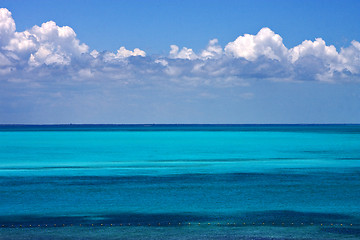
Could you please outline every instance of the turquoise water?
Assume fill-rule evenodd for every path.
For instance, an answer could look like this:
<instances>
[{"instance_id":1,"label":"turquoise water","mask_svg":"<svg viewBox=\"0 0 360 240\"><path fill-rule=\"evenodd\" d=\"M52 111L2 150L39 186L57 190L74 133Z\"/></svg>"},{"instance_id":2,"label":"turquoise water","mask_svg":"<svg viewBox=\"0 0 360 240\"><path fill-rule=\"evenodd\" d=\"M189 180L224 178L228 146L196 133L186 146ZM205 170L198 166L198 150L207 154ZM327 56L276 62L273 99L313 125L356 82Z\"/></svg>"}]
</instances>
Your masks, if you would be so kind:
<instances>
[{"instance_id":1,"label":"turquoise water","mask_svg":"<svg viewBox=\"0 0 360 240\"><path fill-rule=\"evenodd\" d=\"M360 239L360 125L142 125L64 125L60 126L0 126L0 224L5 226L0 228L0 239L62 239L67 238L106 239Z\"/></svg>"}]
</instances>

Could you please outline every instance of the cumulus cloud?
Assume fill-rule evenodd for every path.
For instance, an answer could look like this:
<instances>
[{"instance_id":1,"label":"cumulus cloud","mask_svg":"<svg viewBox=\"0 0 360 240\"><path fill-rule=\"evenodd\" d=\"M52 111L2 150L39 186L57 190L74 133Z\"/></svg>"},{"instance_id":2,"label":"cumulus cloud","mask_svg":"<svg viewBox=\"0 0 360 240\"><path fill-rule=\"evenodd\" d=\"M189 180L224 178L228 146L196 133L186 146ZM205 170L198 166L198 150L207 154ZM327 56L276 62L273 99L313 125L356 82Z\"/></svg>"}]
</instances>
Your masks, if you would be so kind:
<instances>
[{"instance_id":1,"label":"cumulus cloud","mask_svg":"<svg viewBox=\"0 0 360 240\"><path fill-rule=\"evenodd\" d=\"M210 40L208 45L206 49L202 51L200 56L201 56L202 59L206 59L217 58L221 57L223 51L222 47L218 44L218 39L213 39L211 40Z\"/></svg>"},{"instance_id":2,"label":"cumulus cloud","mask_svg":"<svg viewBox=\"0 0 360 240\"><path fill-rule=\"evenodd\" d=\"M281 35L276 34L270 29L265 27L260 30L256 35L245 34L244 36L240 36L233 42L228 43L225 48L225 52L230 55L236 58L245 58L246 60L253 61L257 59L262 56L274 60L280 61L286 59L287 55L287 49L284 45L280 36Z\"/></svg>"},{"instance_id":3,"label":"cumulus cloud","mask_svg":"<svg viewBox=\"0 0 360 240\"><path fill-rule=\"evenodd\" d=\"M347 48L342 48L339 55L340 61L339 68L343 67L344 68L348 71L353 74L360 74L360 42L354 41L353 40L351 44L352 45Z\"/></svg>"},{"instance_id":4,"label":"cumulus cloud","mask_svg":"<svg viewBox=\"0 0 360 240\"><path fill-rule=\"evenodd\" d=\"M73 29L68 26L58 26L54 21L49 21L21 32L17 32L15 22L9 10L2 8L0 12L0 80L13 79L32 79L36 81L40 79L70 81L76 80L97 81L107 79L119 81L123 84L139 83L144 84L159 81L178 84L205 84L215 86L227 86L233 84L247 84L254 79L260 80L264 79L278 81L360 81L360 43L354 40L351 45L337 50L334 46L326 44L325 40L318 38L314 40L306 40L297 46L288 49L283 43L282 37L268 28L264 27L256 34L244 34L222 47L216 39L212 39L204 49L196 52L190 47L181 47L171 44L168 56L148 56L145 51L138 48L129 50L122 46L115 52L91 50L85 43L81 43Z\"/></svg>"},{"instance_id":5,"label":"cumulus cloud","mask_svg":"<svg viewBox=\"0 0 360 240\"><path fill-rule=\"evenodd\" d=\"M179 47L175 45L171 45L170 47L171 49L169 54L169 58L178 59L186 59L191 60L198 59L198 57L191 48L189 48L183 47L179 52Z\"/></svg>"},{"instance_id":6,"label":"cumulus cloud","mask_svg":"<svg viewBox=\"0 0 360 240\"><path fill-rule=\"evenodd\" d=\"M14 34L16 29L14 20L13 19L10 11L4 8L1 8L0 11L0 44L5 45L3 44L7 44L9 40Z\"/></svg>"},{"instance_id":7,"label":"cumulus cloud","mask_svg":"<svg viewBox=\"0 0 360 240\"><path fill-rule=\"evenodd\" d=\"M44 64L49 65L53 64L64 65L70 65L72 57L80 57L80 55L88 52L88 47L85 43L80 44L80 42L76 37L76 35L73 29L67 26L61 27L57 26L55 22L51 21L44 23L40 26L34 26L30 31L30 36L35 40L38 47L34 52L30 54L29 64L33 66L38 66Z\"/></svg>"},{"instance_id":8,"label":"cumulus cloud","mask_svg":"<svg viewBox=\"0 0 360 240\"><path fill-rule=\"evenodd\" d=\"M170 47L169 58L176 59L185 59L189 60L202 59L204 60L213 58L217 58L221 56L223 52L223 51L222 47L218 44L218 39L214 39L210 40L208 45L206 49L202 50L200 54L198 56L191 48L183 47L179 52L179 47L176 45L171 45Z\"/></svg>"},{"instance_id":9,"label":"cumulus cloud","mask_svg":"<svg viewBox=\"0 0 360 240\"><path fill-rule=\"evenodd\" d=\"M8 10L4 8L0 10L0 27L1 45L2 54L15 61L17 65L26 63L30 66L53 65L70 65L72 58L79 57L83 54L88 52L88 46L78 40L74 31L71 27L65 26L61 27L57 26L55 22L51 21L44 23L40 26L35 26L30 29L23 32L16 32L16 26L11 14Z\"/></svg>"},{"instance_id":10,"label":"cumulus cloud","mask_svg":"<svg viewBox=\"0 0 360 240\"><path fill-rule=\"evenodd\" d=\"M109 52L105 53L104 58L105 61L110 61L118 59L122 59L127 58L133 56L140 56L145 57L146 55L146 53L138 48L135 48L133 51L129 50L128 50L123 46L118 49L116 54L111 52ZM94 56L97 54L91 54ZM92 53L95 51L96 51L95 49Z\"/></svg>"}]
</instances>

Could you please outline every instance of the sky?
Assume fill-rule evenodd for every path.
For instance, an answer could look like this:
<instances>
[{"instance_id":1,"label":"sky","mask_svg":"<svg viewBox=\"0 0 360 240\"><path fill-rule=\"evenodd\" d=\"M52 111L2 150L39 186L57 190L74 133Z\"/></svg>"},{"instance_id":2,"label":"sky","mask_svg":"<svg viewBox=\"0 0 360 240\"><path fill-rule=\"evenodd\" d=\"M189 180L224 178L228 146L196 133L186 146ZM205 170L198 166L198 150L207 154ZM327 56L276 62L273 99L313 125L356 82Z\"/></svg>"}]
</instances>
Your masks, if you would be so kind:
<instances>
[{"instance_id":1,"label":"sky","mask_svg":"<svg viewBox=\"0 0 360 240\"><path fill-rule=\"evenodd\" d=\"M0 0L0 124L135 123L347 123L360 123L360 1L347 0L305 1L285 0L219 1L215 0L181 1L154 1L86 1Z\"/></svg>"}]
</instances>

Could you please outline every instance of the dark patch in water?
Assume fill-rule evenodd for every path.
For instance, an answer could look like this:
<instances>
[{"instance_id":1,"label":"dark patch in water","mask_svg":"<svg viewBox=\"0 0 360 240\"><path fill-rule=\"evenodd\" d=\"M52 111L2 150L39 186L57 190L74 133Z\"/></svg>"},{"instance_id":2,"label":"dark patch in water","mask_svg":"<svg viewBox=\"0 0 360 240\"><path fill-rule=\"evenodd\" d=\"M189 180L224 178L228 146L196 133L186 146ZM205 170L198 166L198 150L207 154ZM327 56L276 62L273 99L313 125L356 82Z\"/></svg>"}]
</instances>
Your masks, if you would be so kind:
<instances>
[{"instance_id":1,"label":"dark patch in water","mask_svg":"<svg viewBox=\"0 0 360 240\"><path fill-rule=\"evenodd\" d=\"M200 215L182 214L172 214L168 213L160 214L152 214L130 213L122 213L118 214L105 215L89 216L50 216L28 215L6 216L0 216L0 224L6 227L17 226L22 225L25 227L30 225L35 226L48 224L46 225L52 226L55 224L60 227L62 224L69 225L71 224L76 225L82 224L83 225L89 225L93 224L97 225L104 224L110 225L111 224L120 224L127 225L129 224L134 226L139 224L144 225L150 224L154 226L159 224L159 222L161 226L172 226L167 223L177 224L181 223L183 224L189 222L200 222L204 221L209 220L209 217L204 216Z\"/></svg>"},{"instance_id":2,"label":"dark patch in water","mask_svg":"<svg viewBox=\"0 0 360 240\"><path fill-rule=\"evenodd\" d=\"M284 210L279 210L275 211L271 211L251 212L245 213L243 217L249 221L258 221L260 220L265 223L270 224L274 222L277 223L283 223L287 225L294 223L298 226L299 224L304 223L303 226L309 226L310 223L317 224L321 224L321 223L325 224L351 222L355 222L355 217L350 215L335 213L329 213L307 212L303 212Z\"/></svg>"},{"instance_id":3,"label":"dark patch in water","mask_svg":"<svg viewBox=\"0 0 360 240\"><path fill-rule=\"evenodd\" d=\"M238 173L216 174L179 174L155 176L140 175L130 176L57 176L35 177L0 177L0 182L2 186L14 186L35 185L42 184L59 186L64 185L76 185L80 186L85 185L126 185L143 184L147 185L156 184L191 184L191 185L211 182L216 184L231 183L248 184L252 185L261 183L267 185L270 180L272 184L291 184L309 182L313 184L319 183L323 180L339 181L360 181L360 171L354 168L354 172L338 174L336 174L325 172L315 172L307 174L300 174L296 172L284 173Z\"/></svg>"},{"instance_id":4,"label":"dark patch in water","mask_svg":"<svg viewBox=\"0 0 360 240\"><path fill-rule=\"evenodd\" d=\"M223 183L238 182L243 184L246 182L250 183L259 182L265 182L269 180L278 182L280 183L286 181L301 181L305 179L308 181L312 179L318 179L314 177L316 176L293 173L289 174L269 173L229 173L225 174L180 174L157 176L146 176L142 175L132 176L59 176L33 177L0 177L0 181L3 186L12 186L35 185L39 184L54 185L107 185L116 184L120 185L124 184L128 186L130 184L163 184L167 183L184 184L200 184L203 182L213 182L218 184Z\"/></svg>"},{"instance_id":5,"label":"dark patch in water","mask_svg":"<svg viewBox=\"0 0 360 240\"><path fill-rule=\"evenodd\" d=\"M244 240L295 240L292 238L284 238L268 237L250 237L248 238L244 238Z\"/></svg>"},{"instance_id":6,"label":"dark patch in water","mask_svg":"<svg viewBox=\"0 0 360 240\"><path fill-rule=\"evenodd\" d=\"M349 215L332 213L300 212L294 211L265 211L261 212L251 212L235 215L224 215L218 216L202 214L184 214L162 213L157 214L137 213L124 213L89 216L50 216L30 215L0 216L0 224L7 227L23 225L25 227L31 225L35 226L48 224L47 225L52 226L56 223L58 227L63 224L68 225L72 224L77 225L98 225L103 224L108 225L112 224L119 225L119 224L135 226L140 225L144 226L149 224L152 226L166 226L170 227L175 226L183 226L189 223L223 222L217 227L238 227L249 226L253 222L255 226L259 226L263 223L275 227L292 227L309 226L310 224L318 225L321 223L325 225L343 223L347 224L351 222L358 222L359 219ZM353 230L351 234L360 234L360 230L356 228L351 228ZM344 233L350 233L349 228L338 228L343 229ZM244 221L248 225L241 225ZM353 227L358 227L358 225L353 225ZM234 226L232 223L238 223ZM333 230L336 231L343 231L341 230ZM229 222L232 224L225 224Z\"/></svg>"},{"instance_id":7,"label":"dark patch in water","mask_svg":"<svg viewBox=\"0 0 360 240\"><path fill-rule=\"evenodd\" d=\"M360 239L360 228L356 228L340 227L336 227L334 228L323 228L322 231L323 231L331 233L339 234L344 235L351 235L358 236Z\"/></svg>"}]
</instances>

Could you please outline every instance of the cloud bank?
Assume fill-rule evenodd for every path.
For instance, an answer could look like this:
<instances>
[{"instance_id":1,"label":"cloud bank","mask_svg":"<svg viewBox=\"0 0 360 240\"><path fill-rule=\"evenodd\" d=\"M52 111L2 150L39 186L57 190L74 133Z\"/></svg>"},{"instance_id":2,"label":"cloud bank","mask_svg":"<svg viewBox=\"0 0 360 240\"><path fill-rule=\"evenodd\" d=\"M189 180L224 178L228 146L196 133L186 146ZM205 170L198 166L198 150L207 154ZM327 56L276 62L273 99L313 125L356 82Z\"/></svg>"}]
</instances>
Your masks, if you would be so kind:
<instances>
[{"instance_id":1,"label":"cloud bank","mask_svg":"<svg viewBox=\"0 0 360 240\"><path fill-rule=\"evenodd\" d=\"M129 50L122 46L115 52L98 52L79 40L74 30L68 26L58 26L55 22L50 21L22 32L17 32L15 22L9 10L2 8L0 12L0 81L15 82L23 81L38 82L47 82L52 81L69 83L74 82L89 82L109 80L124 84L154 84L159 81L177 84L224 86L236 84L248 84L252 80L289 81L356 82L360 81L360 42L353 40L351 45L338 50L332 45L327 45L323 39L305 40L299 45L289 49L283 43L282 37L266 27L262 28L256 35L245 34L224 46L220 46L217 39L211 39L205 49L195 53L191 48L171 45L168 56L148 56L145 51L138 48Z\"/></svg>"}]
</instances>

